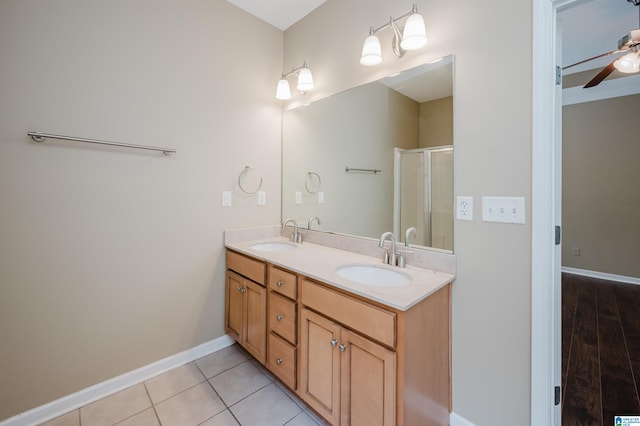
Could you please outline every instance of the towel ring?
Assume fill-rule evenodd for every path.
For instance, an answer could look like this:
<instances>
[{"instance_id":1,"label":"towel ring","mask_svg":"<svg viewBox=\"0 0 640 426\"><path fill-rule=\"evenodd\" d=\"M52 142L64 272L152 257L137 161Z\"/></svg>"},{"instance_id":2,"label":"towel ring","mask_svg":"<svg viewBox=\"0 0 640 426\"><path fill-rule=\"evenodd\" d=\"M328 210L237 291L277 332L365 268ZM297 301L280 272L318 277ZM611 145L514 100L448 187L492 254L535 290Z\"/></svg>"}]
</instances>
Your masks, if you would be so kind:
<instances>
[{"instance_id":1,"label":"towel ring","mask_svg":"<svg viewBox=\"0 0 640 426\"><path fill-rule=\"evenodd\" d=\"M305 187L307 191L311 194L315 194L318 193L321 183L321 179L319 174L314 172L307 172L309 178L312 178L310 179L305 179ZM313 176L316 176L318 181L317 186L318 190L317 188L315 191L310 190L308 184L308 180L312 180Z\"/></svg>"},{"instance_id":2,"label":"towel ring","mask_svg":"<svg viewBox=\"0 0 640 426\"><path fill-rule=\"evenodd\" d=\"M242 180L244 175L251 170L255 169L249 166L245 166L245 167L240 173L238 177L238 185L243 192L250 195L253 194L257 193L261 188L263 183L263 179L264 178L260 177L260 181L258 187L253 191L249 191L244 188L242 184Z\"/></svg>"}]
</instances>

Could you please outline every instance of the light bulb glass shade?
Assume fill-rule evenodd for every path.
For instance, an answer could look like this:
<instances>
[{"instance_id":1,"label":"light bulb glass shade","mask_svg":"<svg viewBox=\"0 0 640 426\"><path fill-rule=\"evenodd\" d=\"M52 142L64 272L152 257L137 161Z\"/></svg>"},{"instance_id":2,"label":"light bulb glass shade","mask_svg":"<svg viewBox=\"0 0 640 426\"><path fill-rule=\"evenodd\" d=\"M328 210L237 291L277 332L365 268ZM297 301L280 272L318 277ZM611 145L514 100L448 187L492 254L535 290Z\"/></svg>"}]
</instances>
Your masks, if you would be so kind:
<instances>
[{"instance_id":1,"label":"light bulb glass shade","mask_svg":"<svg viewBox=\"0 0 640 426\"><path fill-rule=\"evenodd\" d=\"M313 78L310 69L305 67L299 70L298 77L297 89L302 92L306 92L314 89Z\"/></svg>"},{"instance_id":2,"label":"light bulb glass shade","mask_svg":"<svg viewBox=\"0 0 640 426\"><path fill-rule=\"evenodd\" d=\"M614 62L614 65L617 70L623 73L635 73L640 71L640 53L636 52L632 52L625 55L621 57Z\"/></svg>"},{"instance_id":3,"label":"light bulb glass shade","mask_svg":"<svg viewBox=\"0 0 640 426\"><path fill-rule=\"evenodd\" d=\"M287 100L291 99L291 93L289 84L287 80L283 78L283 79L279 80L277 86L276 94L276 98L280 100Z\"/></svg>"},{"instance_id":4,"label":"light bulb glass shade","mask_svg":"<svg viewBox=\"0 0 640 426\"><path fill-rule=\"evenodd\" d=\"M421 48L427 44L427 41L425 25L423 17L417 13L413 13L408 17L403 31L402 40L400 44L401 48L408 51Z\"/></svg>"},{"instance_id":5,"label":"light bulb glass shade","mask_svg":"<svg viewBox=\"0 0 640 426\"><path fill-rule=\"evenodd\" d=\"M371 34L366 38L363 46L362 53L360 61L361 64L367 66L371 66L379 64L382 60L381 51L381 47L380 42L377 36Z\"/></svg>"}]
</instances>

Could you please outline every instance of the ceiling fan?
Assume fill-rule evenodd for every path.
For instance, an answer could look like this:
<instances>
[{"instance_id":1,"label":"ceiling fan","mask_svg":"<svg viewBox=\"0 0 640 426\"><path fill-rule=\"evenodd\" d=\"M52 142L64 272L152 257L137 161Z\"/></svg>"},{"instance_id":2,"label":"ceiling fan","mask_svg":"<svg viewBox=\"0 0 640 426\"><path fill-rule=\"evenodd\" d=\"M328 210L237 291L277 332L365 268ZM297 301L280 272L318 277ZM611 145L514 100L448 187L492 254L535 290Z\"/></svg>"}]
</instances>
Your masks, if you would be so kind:
<instances>
[{"instance_id":1,"label":"ceiling fan","mask_svg":"<svg viewBox=\"0 0 640 426\"><path fill-rule=\"evenodd\" d=\"M583 87L588 88L593 87L599 84L615 70L625 73L633 73L640 72L640 28L631 31L619 40L617 49L564 67L563 70L603 57L624 52L629 52L614 60L605 67ZM626 0L636 6L640 5L640 0ZM640 16L640 7L639 8L639 18Z\"/></svg>"}]
</instances>

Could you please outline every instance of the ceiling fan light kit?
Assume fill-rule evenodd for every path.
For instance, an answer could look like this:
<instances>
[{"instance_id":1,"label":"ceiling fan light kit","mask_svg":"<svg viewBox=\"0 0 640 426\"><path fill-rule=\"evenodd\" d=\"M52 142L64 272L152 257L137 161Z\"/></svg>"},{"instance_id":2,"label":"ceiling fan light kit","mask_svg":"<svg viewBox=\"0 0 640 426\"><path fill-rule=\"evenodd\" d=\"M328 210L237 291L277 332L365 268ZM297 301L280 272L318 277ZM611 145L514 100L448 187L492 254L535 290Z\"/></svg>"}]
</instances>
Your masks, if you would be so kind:
<instances>
[{"instance_id":1,"label":"ceiling fan light kit","mask_svg":"<svg viewBox=\"0 0 640 426\"><path fill-rule=\"evenodd\" d=\"M618 41L618 49L563 67L563 70L588 62L592 60L618 53L629 52L615 59L605 67L582 88L588 88L596 86L608 77L612 73L616 70L628 74L640 72L640 28L631 31ZM640 0L626 0L636 6L640 6ZM639 9L639 21L640 19L640 7Z\"/></svg>"},{"instance_id":2,"label":"ceiling fan light kit","mask_svg":"<svg viewBox=\"0 0 640 426\"><path fill-rule=\"evenodd\" d=\"M640 71L640 52L633 52L625 55L616 60L614 63L615 68L619 71L625 73L635 73Z\"/></svg>"}]
</instances>

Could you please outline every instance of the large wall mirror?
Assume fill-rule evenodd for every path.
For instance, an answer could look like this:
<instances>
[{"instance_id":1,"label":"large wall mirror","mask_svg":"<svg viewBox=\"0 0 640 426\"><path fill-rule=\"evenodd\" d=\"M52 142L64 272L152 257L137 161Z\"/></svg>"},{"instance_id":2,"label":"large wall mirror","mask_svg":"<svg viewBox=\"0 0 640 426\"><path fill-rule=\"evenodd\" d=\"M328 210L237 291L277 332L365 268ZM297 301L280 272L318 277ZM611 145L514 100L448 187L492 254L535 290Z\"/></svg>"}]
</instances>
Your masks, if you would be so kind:
<instances>
[{"instance_id":1,"label":"large wall mirror","mask_svg":"<svg viewBox=\"0 0 640 426\"><path fill-rule=\"evenodd\" d=\"M404 241L406 229L413 227L417 230L409 239L410 244L453 252L453 56L448 56L383 79L363 85L295 109L285 111L283 118L283 157L282 210L283 218L294 218L301 227L307 227L312 216L319 218L319 225L314 219L312 227L316 230L378 239L383 232L393 230L399 241Z\"/></svg>"}]
</instances>

